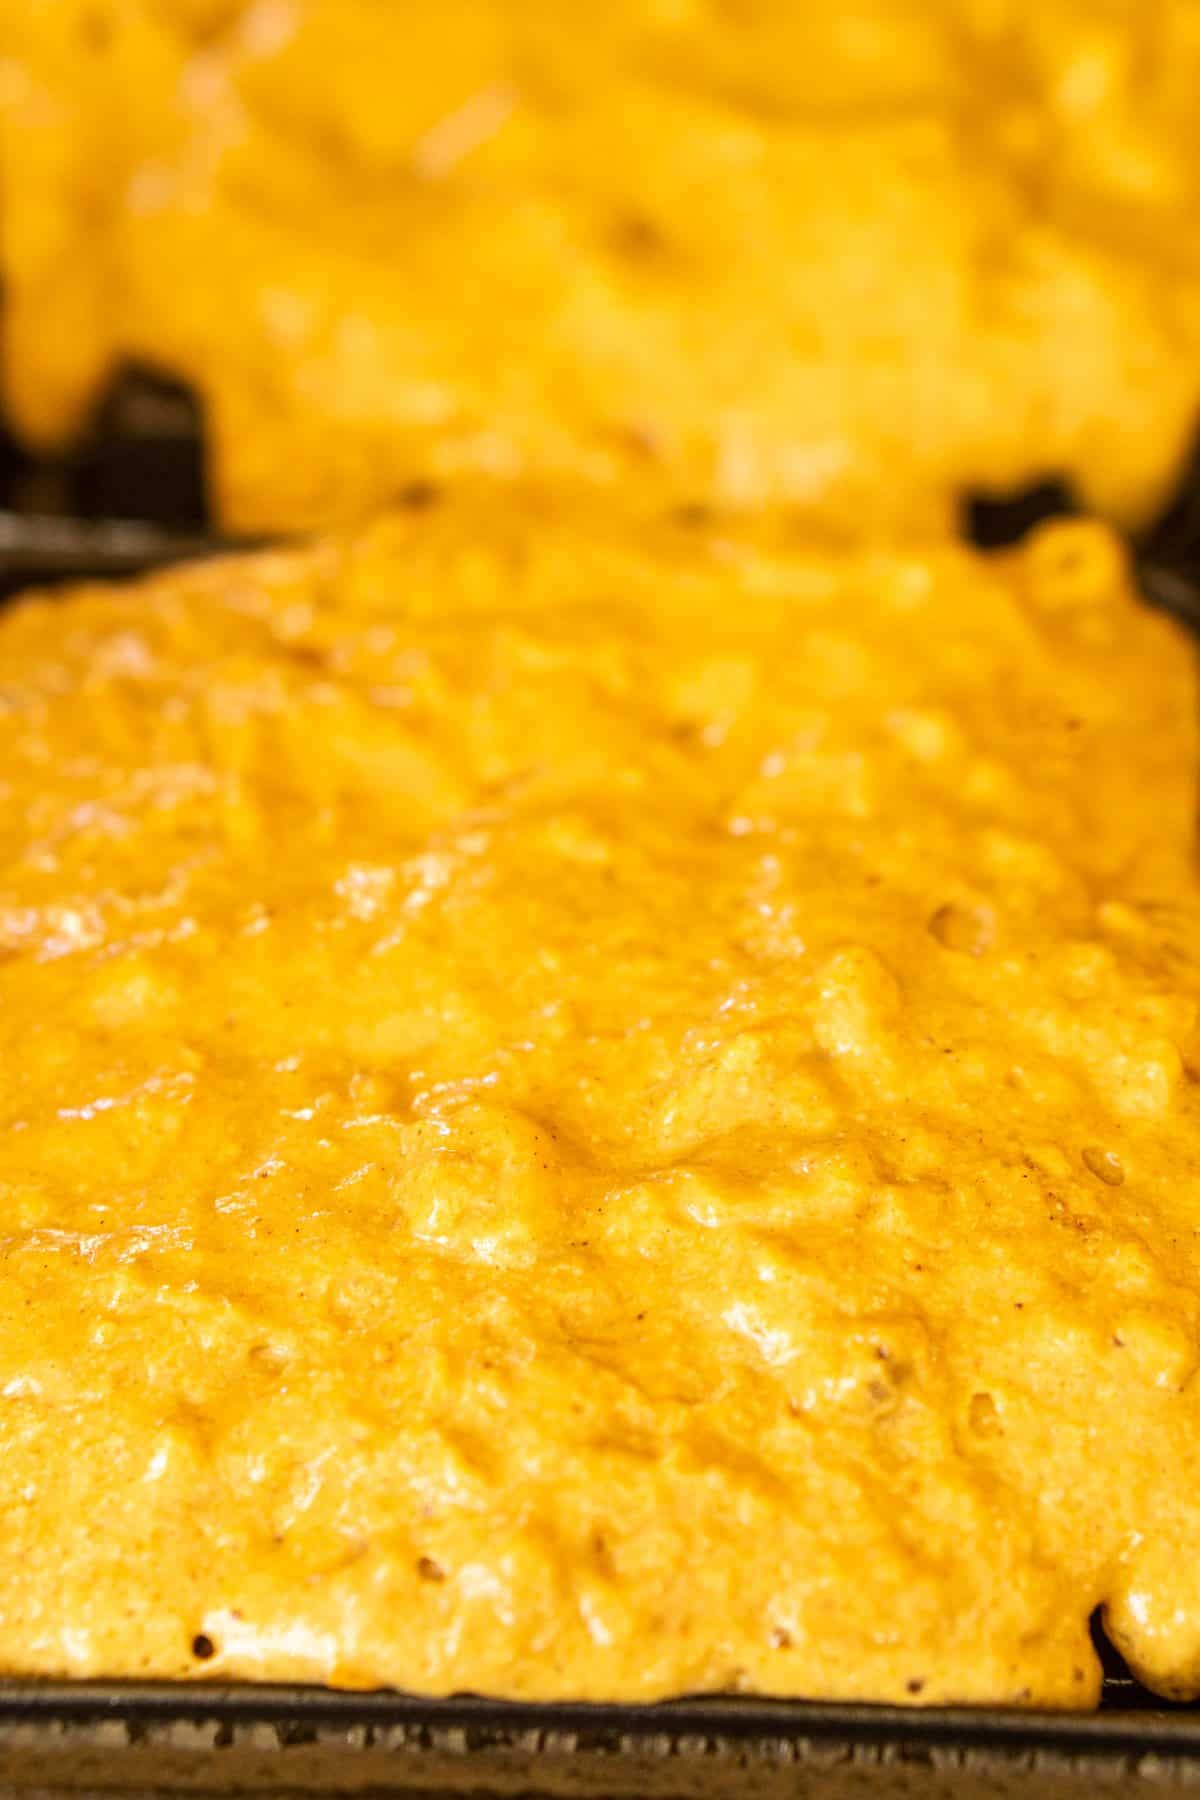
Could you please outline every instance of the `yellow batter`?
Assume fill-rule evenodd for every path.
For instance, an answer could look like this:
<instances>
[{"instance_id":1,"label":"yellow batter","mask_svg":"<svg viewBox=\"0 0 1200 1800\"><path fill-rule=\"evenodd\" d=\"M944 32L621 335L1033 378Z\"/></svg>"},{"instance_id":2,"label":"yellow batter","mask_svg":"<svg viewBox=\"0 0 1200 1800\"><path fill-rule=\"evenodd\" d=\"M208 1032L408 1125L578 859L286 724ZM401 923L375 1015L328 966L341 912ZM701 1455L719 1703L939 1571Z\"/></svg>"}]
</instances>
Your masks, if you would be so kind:
<instances>
[{"instance_id":1,"label":"yellow batter","mask_svg":"<svg viewBox=\"0 0 1200 1800\"><path fill-rule=\"evenodd\" d=\"M1195 0L933 0L602 0L5 0L0 9L0 156L7 405L33 442L54 443L73 428L117 360L135 357L195 383L209 416L217 508L236 527L300 527L361 516L415 479L548 475L742 504L782 503L853 532L880 525L945 527L959 491L1068 474L1096 506L1132 523L1154 509L1177 471L1200 402L1200 11Z\"/></svg>"},{"instance_id":2,"label":"yellow batter","mask_svg":"<svg viewBox=\"0 0 1200 1800\"><path fill-rule=\"evenodd\" d=\"M960 552L834 555L643 518L615 527L536 502L487 503L390 518L352 541L167 574L144 586L26 602L0 620L0 1219L0 1660L19 1673L277 1677L527 1696L641 1697L712 1688L878 1699L1091 1703L1099 1685L1086 1619L1100 1602L1137 1670L1166 1692L1200 1690L1200 898L1191 872L1197 696L1192 658L1174 627L1134 605L1116 543L1098 526L1058 526L999 567Z\"/></svg>"}]
</instances>

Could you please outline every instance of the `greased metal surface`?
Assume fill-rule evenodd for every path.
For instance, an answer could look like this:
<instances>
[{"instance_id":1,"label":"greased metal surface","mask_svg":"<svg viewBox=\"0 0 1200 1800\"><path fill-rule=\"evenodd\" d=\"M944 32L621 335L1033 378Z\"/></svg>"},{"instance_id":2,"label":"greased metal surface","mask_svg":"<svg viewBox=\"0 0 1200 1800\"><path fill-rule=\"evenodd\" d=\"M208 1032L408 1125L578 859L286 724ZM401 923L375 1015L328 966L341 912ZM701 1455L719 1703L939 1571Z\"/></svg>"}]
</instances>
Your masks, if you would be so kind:
<instances>
[{"instance_id":1,"label":"greased metal surface","mask_svg":"<svg viewBox=\"0 0 1200 1800\"><path fill-rule=\"evenodd\" d=\"M0 622L2 1209L0 1276L0 1655L11 1672L249 1676L584 1699L722 1688L839 1697L1087 1704L1099 1685L1086 1619L1099 1602L1138 1672L1170 1693L1200 1687L1196 1016L1195 673L1184 639L1133 602L1116 542L1096 526L1054 526L1002 566L954 549L841 556L648 520L615 523L532 503L395 518L346 543L177 571L141 586L24 603Z\"/></svg>"},{"instance_id":2,"label":"greased metal surface","mask_svg":"<svg viewBox=\"0 0 1200 1800\"><path fill-rule=\"evenodd\" d=\"M1088 502L1131 523L1154 511L1178 470L1200 404L1199 15L1194 0L1096 5L1092 0L861 0L834 6L689 0L617 0L584 9L534 0L217 0L6 0L0 24L4 404L31 439L49 444L77 426L113 364L132 357L194 383L210 421L216 501L223 520L245 529L305 528L367 514L413 478L476 475L648 483L691 499L786 504L844 528L946 526L964 487L1011 489L1049 474L1074 477Z\"/></svg>"}]
</instances>

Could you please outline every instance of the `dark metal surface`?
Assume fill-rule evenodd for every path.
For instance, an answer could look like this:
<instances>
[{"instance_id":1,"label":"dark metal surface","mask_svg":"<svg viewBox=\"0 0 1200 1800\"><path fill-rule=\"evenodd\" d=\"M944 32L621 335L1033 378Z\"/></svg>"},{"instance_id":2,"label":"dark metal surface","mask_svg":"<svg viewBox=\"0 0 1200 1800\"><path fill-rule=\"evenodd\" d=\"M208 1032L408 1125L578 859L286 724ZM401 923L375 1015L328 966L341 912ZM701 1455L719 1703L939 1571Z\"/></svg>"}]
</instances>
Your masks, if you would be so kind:
<instances>
[{"instance_id":1,"label":"dark metal surface","mask_svg":"<svg viewBox=\"0 0 1200 1800\"><path fill-rule=\"evenodd\" d=\"M688 1795L947 1796L1067 1797L1200 1788L1200 1708L1165 1707L1135 1683L1096 1627L1106 1677L1101 1710L1087 1714L1044 1714L982 1709L919 1709L709 1698L652 1706L517 1705L470 1698L431 1701L388 1693L352 1694L304 1687L143 1684L0 1683L0 1794L269 1792L458 1793L564 1796ZM0 597L28 584L131 574L230 546L213 536L204 505L202 421L185 393L140 375L117 385L86 442L53 464L31 459L0 434ZM1200 629L1200 456L1174 508L1135 550L1146 597ZM1010 500L967 499L962 518L972 540L989 549L1012 543L1039 519L1076 510L1063 484L1050 481Z\"/></svg>"},{"instance_id":2,"label":"dark metal surface","mask_svg":"<svg viewBox=\"0 0 1200 1800\"><path fill-rule=\"evenodd\" d=\"M909 1709L714 1698L650 1706L513 1705L468 1698L433 1701L383 1694L335 1694L321 1689L80 1685L0 1686L0 1791L209 1791L533 1794L552 1796L716 1795L913 1796L1090 1796L1141 1789L1172 1793L1200 1784L1200 1715L1189 1713L1050 1715L974 1709Z\"/></svg>"},{"instance_id":3,"label":"dark metal surface","mask_svg":"<svg viewBox=\"0 0 1200 1800\"><path fill-rule=\"evenodd\" d=\"M119 1715L145 1730L160 1722L211 1720L269 1723L296 1742L325 1726L402 1724L510 1736L517 1732L567 1730L593 1738L720 1737L735 1739L800 1736L816 1740L849 1735L873 1741L893 1738L898 1730L925 1744L969 1743L977 1747L1021 1744L1083 1751L1105 1746L1200 1754L1200 1707L1154 1705L1072 1713L977 1707L913 1707L706 1695L657 1703L508 1702L468 1695L436 1700L387 1691L348 1691L293 1684L265 1684L0 1681L0 1727L22 1720L53 1718L87 1723Z\"/></svg>"},{"instance_id":4,"label":"dark metal surface","mask_svg":"<svg viewBox=\"0 0 1200 1800\"><path fill-rule=\"evenodd\" d=\"M244 547L196 532L173 530L139 519L90 519L0 510L0 594L16 590L19 586L132 575L225 550Z\"/></svg>"}]
</instances>

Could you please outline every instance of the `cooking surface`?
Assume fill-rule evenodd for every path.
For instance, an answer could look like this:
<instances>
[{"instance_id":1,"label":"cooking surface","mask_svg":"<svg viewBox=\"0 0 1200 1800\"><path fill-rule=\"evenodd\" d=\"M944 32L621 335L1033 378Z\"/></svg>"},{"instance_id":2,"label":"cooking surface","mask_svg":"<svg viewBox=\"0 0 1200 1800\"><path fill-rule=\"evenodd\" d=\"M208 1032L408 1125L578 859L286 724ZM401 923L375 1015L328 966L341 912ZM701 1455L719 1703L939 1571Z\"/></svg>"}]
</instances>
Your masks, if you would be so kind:
<instances>
[{"instance_id":1,"label":"cooking surface","mask_svg":"<svg viewBox=\"0 0 1200 1800\"><path fill-rule=\"evenodd\" d=\"M12 610L0 628L8 876L2 909L9 1237L3 1267L4 1501L13 1522L0 1570L8 1666L27 1672L259 1675L535 1696L644 1697L716 1686L846 1697L1087 1704L1099 1686L1087 1617L1102 1600L1141 1671L1171 1689L1196 1681L1199 1604L1189 1605L1200 1279L1185 1199L1195 1160L1194 671L1175 629L1132 604L1117 543L1092 525L1056 526L999 568L957 550L828 558L684 522L626 527L538 504L427 508L388 521L351 545L178 571L139 591L99 591Z\"/></svg>"}]
</instances>

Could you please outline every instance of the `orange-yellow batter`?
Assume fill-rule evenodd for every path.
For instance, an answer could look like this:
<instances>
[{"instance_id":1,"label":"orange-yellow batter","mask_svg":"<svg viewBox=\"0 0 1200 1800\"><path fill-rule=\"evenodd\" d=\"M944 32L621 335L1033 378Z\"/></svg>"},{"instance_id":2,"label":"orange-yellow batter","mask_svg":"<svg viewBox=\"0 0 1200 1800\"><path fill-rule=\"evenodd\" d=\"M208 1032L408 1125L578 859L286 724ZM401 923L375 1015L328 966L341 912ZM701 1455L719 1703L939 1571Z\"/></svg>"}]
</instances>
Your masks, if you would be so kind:
<instances>
[{"instance_id":1,"label":"orange-yellow batter","mask_svg":"<svg viewBox=\"0 0 1200 1800\"><path fill-rule=\"evenodd\" d=\"M837 555L645 517L618 526L540 502L487 503L389 518L355 540L26 602L0 620L0 1660L19 1673L269 1676L527 1696L642 1697L709 1688L893 1699L1091 1703L1099 1682L1086 1619L1101 1602L1136 1669L1168 1693L1200 1690L1200 908L1192 868L1197 693L1192 657L1174 627L1134 605L1116 542L1097 526L1055 527L1003 566L955 550Z\"/></svg>"},{"instance_id":2,"label":"orange-yellow batter","mask_svg":"<svg viewBox=\"0 0 1200 1800\"><path fill-rule=\"evenodd\" d=\"M115 363L131 357L193 382L209 416L217 510L233 526L294 528L360 516L417 478L553 476L746 504L781 503L856 533L880 524L944 528L964 487L1006 489L1052 473L1073 477L1091 503L1133 523L1157 506L1178 469L1200 402L1200 12L1193 0L865 0L812 6L785 0L228 0L6 0L0 11L0 155L6 404L31 440L52 444L73 428Z\"/></svg>"}]
</instances>

